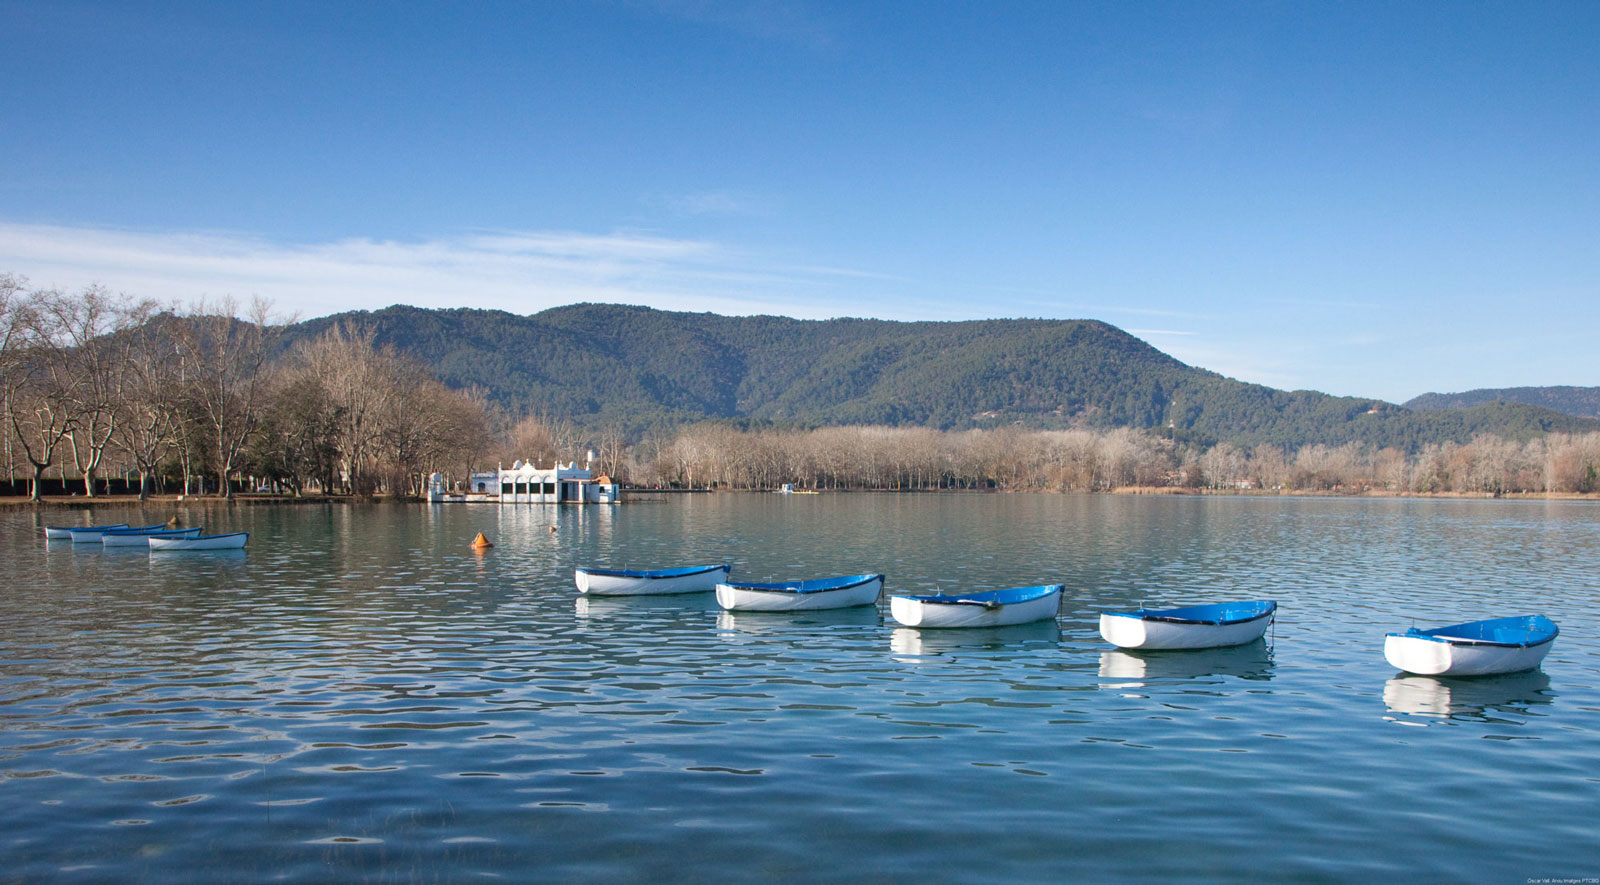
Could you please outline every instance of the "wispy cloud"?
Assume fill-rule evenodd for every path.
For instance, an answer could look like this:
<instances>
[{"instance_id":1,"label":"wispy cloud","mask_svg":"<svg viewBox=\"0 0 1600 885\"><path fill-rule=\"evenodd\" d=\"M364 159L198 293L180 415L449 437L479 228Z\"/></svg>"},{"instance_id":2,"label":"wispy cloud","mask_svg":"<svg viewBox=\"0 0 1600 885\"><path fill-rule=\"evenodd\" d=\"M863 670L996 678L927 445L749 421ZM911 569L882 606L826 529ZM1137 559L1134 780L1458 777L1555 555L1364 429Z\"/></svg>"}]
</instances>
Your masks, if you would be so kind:
<instances>
[{"instance_id":1,"label":"wispy cloud","mask_svg":"<svg viewBox=\"0 0 1600 885\"><path fill-rule=\"evenodd\" d=\"M1171 356L1189 365L1201 367L1238 380L1285 389L1294 389L1304 386L1304 379L1297 373L1295 364L1255 349L1237 340L1219 340L1206 336L1199 336L1194 340L1186 340L1163 345L1162 349Z\"/></svg>"},{"instance_id":2,"label":"wispy cloud","mask_svg":"<svg viewBox=\"0 0 1600 885\"><path fill-rule=\"evenodd\" d=\"M773 210L770 201L753 195L726 191L707 191L658 197L654 201L672 213L684 216L754 217L771 215Z\"/></svg>"},{"instance_id":3,"label":"wispy cloud","mask_svg":"<svg viewBox=\"0 0 1600 885\"><path fill-rule=\"evenodd\" d=\"M1198 333L1189 331L1154 329L1148 329L1128 328L1123 330L1134 335L1157 336L1192 336Z\"/></svg>"},{"instance_id":4,"label":"wispy cloud","mask_svg":"<svg viewBox=\"0 0 1600 885\"><path fill-rule=\"evenodd\" d=\"M1297 308L1303 308L1308 307L1341 310L1380 310L1384 306L1374 302L1351 300L1294 298L1281 299L1269 299L1265 303Z\"/></svg>"},{"instance_id":5,"label":"wispy cloud","mask_svg":"<svg viewBox=\"0 0 1600 885\"><path fill-rule=\"evenodd\" d=\"M734 314L775 313L805 317L832 316L860 306L837 286L836 271L765 265L757 257L715 242L626 232L609 234L539 231L486 231L411 241L352 238L320 243L284 243L238 233L150 232L0 223L0 270L23 274L35 285L74 288L96 282L142 297L185 302L204 297L269 298L280 311L308 317L348 310L370 310L401 303L424 307L483 307L525 314L554 306L586 301L642 304L664 309L706 311Z\"/></svg>"}]
</instances>

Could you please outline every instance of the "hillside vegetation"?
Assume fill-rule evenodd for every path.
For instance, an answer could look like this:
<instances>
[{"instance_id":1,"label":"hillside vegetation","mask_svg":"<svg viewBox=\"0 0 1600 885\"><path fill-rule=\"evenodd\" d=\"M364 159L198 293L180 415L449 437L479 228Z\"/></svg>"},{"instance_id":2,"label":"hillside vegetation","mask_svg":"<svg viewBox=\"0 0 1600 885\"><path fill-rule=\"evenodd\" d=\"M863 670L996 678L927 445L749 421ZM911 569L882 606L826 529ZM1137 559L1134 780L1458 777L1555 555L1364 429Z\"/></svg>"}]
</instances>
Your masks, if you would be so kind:
<instances>
[{"instance_id":1,"label":"hillside vegetation","mask_svg":"<svg viewBox=\"0 0 1600 885\"><path fill-rule=\"evenodd\" d=\"M1408 401L1405 406L1411 409L1466 409L1496 402L1518 403L1542 407L1570 415L1589 418L1600 418L1600 387L1546 386L1490 389L1480 389L1451 394L1427 393Z\"/></svg>"},{"instance_id":2,"label":"hillside vegetation","mask_svg":"<svg viewBox=\"0 0 1600 885\"><path fill-rule=\"evenodd\" d=\"M617 427L631 438L696 421L725 418L748 426L862 424L959 429L1011 426L1039 429L1134 427L1206 444L1224 440L1246 445L1365 444L1414 451L1431 442L1464 442L1483 432L1521 441L1543 433L1600 431L1600 423L1544 408L1500 401L1469 408L1419 411L1376 400L1268 388L1186 365L1113 326L1090 320L1000 320L914 323L855 319L809 321L770 316L732 317L582 303L526 316L474 309L430 310L401 306L309 320L287 330L283 346L318 336L338 322L372 328L376 342L418 359L452 387L477 387L512 414L547 414L588 427Z\"/></svg>"}]
</instances>

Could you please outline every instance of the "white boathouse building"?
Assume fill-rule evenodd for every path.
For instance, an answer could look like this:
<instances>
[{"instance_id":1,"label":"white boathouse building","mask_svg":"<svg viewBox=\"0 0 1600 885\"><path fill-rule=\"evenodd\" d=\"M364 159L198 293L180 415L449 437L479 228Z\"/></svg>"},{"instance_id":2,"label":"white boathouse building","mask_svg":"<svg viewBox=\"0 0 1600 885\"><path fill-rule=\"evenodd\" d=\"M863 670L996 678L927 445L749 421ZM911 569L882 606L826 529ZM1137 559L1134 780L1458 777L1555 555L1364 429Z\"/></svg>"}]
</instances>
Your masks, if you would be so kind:
<instances>
[{"instance_id":1,"label":"white boathouse building","mask_svg":"<svg viewBox=\"0 0 1600 885\"><path fill-rule=\"evenodd\" d=\"M472 474L467 496L503 503L614 503L620 500L620 486L604 474L594 477L588 468L577 468L575 462L540 468L531 462L517 461L510 467L491 472Z\"/></svg>"}]
</instances>

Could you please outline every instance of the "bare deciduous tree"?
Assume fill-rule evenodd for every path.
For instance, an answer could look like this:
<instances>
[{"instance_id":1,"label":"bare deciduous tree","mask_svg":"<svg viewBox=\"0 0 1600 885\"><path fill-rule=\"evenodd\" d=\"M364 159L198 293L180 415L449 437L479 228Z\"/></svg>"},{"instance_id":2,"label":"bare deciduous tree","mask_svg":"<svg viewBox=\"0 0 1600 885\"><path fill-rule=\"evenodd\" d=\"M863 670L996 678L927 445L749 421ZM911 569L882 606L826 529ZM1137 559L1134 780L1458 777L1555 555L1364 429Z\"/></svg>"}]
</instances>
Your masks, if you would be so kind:
<instances>
[{"instance_id":1,"label":"bare deciduous tree","mask_svg":"<svg viewBox=\"0 0 1600 885\"><path fill-rule=\"evenodd\" d=\"M223 497L231 497L230 478L261 417L260 406L267 390L263 369L283 329L273 321L268 302L255 298L244 317L236 316L237 306L232 299L225 299L213 305L197 304L191 314L175 325L175 341L187 391L205 424Z\"/></svg>"}]
</instances>

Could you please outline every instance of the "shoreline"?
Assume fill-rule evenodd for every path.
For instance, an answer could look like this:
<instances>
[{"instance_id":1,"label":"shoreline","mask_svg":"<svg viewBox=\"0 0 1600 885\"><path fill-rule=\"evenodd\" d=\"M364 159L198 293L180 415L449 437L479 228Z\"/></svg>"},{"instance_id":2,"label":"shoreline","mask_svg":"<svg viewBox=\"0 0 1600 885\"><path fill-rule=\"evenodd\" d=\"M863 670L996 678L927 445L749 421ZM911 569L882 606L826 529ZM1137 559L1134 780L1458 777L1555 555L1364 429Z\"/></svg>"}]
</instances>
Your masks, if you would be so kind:
<instances>
[{"instance_id":1,"label":"shoreline","mask_svg":"<svg viewBox=\"0 0 1600 885\"><path fill-rule=\"evenodd\" d=\"M1076 492L937 489L898 490L894 489L831 490L817 493L822 495L857 494L1029 494L1064 495L1280 497L1398 499L1600 501L1600 493L1558 492L1425 492L1380 490L1200 489L1158 486L1125 486L1103 492ZM37 503L26 497L0 497L0 510L92 510L99 507L113 508L142 507L289 506L341 504L348 505L376 505L428 503L422 498L382 496L364 499L347 496L323 495L299 497L256 495L241 495L230 498L211 496L153 495L142 501L135 495L107 495L90 498L83 496L48 496ZM647 495L706 494L779 494L776 490L648 489L626 489L625 494Z\"/></svg>"}]
</instances>

